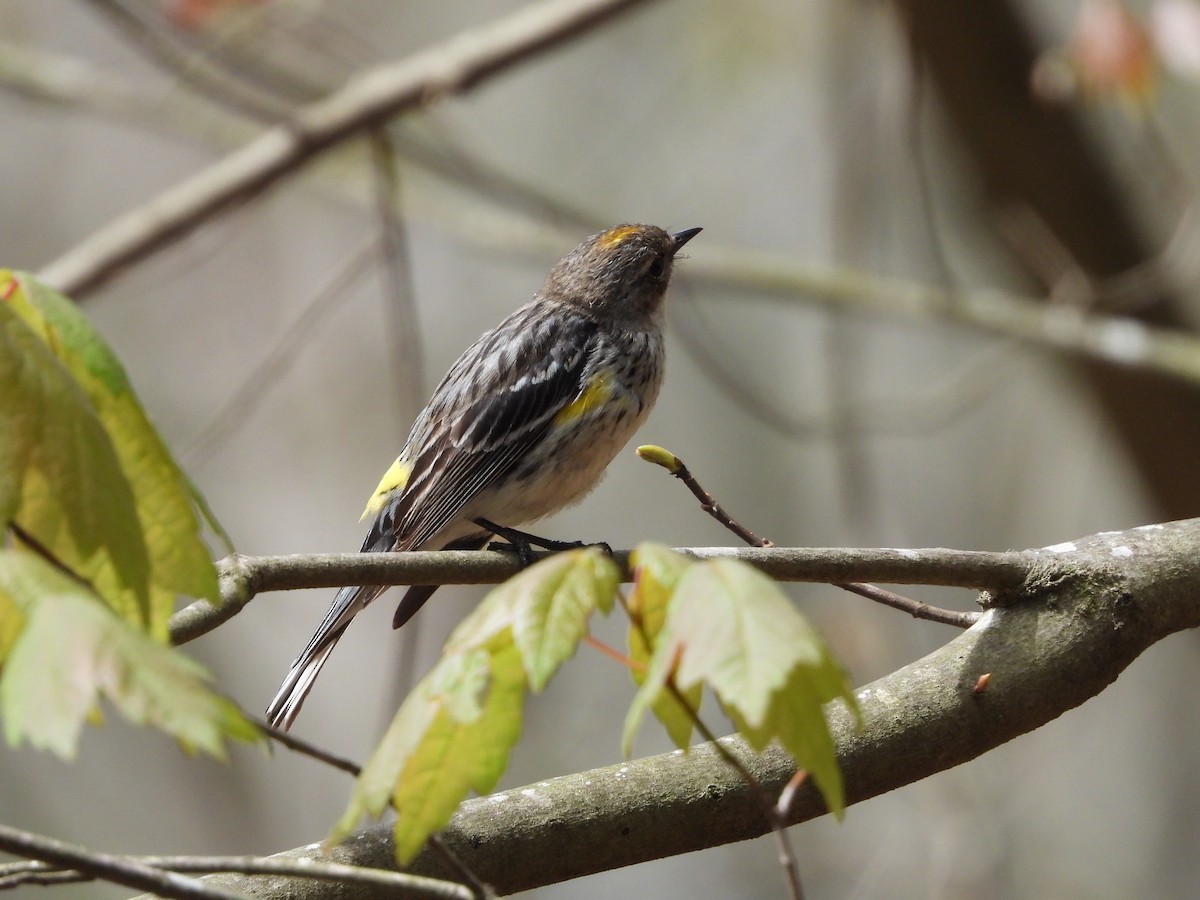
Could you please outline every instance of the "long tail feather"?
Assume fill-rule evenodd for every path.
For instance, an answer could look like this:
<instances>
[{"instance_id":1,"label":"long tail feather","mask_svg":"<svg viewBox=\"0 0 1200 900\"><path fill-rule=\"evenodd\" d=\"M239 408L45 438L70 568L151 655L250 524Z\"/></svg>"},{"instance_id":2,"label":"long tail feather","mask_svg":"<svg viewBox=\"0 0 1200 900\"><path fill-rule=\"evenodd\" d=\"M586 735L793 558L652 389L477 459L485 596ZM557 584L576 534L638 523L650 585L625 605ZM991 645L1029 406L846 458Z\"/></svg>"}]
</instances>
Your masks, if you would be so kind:
<instances>
[{"instance_id":1,"label":"long tail feather","mask_svg":"<svg viewBox=\"0 0 1200 900\"><path fill-rule=\"evenodd\" d=\"M339 591L325 617L305 648L293 663L279 690L266 711L267 720L271 725L287 731L295 720L314 681L332 650L354 617L384 590L383 586L345 587Z\"/></svg>"}]
</instances>

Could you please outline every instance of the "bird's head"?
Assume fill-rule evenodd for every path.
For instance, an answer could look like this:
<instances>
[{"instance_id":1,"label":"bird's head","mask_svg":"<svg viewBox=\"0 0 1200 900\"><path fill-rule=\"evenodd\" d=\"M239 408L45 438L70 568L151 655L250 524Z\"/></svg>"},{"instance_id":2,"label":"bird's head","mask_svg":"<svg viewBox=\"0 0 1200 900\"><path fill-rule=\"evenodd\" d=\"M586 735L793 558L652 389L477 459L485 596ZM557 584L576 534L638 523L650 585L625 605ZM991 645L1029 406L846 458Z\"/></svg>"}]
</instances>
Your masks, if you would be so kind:
<instances>
[{"instance_id":1,"label":"bird's head","mask_svg":"<svg viewBox=\"0 0 1200 900\"><path fill-rule=\"evenodd\" d=\"M596 314L618 318L635 318L653 314L659 309L670 279L674 257L689 240L700 232L701 228L691 228L672 234L656 226L639 224L627 224L614 227L588 238L557 264L547 277L544 293L585 307Z\"/></svg>"}]
</instances>

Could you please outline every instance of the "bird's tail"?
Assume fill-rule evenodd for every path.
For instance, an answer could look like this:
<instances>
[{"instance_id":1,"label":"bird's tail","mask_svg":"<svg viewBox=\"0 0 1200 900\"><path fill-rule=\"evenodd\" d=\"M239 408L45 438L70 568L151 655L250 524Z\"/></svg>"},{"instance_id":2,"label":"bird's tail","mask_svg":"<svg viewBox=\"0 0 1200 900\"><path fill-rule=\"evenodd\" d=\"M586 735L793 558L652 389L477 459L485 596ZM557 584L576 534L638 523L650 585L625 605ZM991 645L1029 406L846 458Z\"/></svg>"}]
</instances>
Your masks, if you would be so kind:
<instances>
[{"instance_id":1,"label":"bird's tail","mask_svg":"<svg viewBox=\"0 0 1200 900\"><path fill-rule=\"evenodd\" d=\"M325 617L305 648L293 663L279 690L266 711L267 722L285 731L290 729L326 659L356 614L364 608L386 589L383 585L360 587L344 587L338 593Z\"/></svg>"},{"instance_id":2,"label":"bird's tail","mask_svg":"<svg viewBox=\"0 0 1200 900\"><path fill-rule=\"evenodd\" d=\"M393 618L392 628L398 629L408 622L412 617L438 589L438 585L415 585L409 587L398 605ZM485 531L459 538L446 544L442 549L447 550L477 550L484 546L493 535Z\"/></svg>"}]
</instances>

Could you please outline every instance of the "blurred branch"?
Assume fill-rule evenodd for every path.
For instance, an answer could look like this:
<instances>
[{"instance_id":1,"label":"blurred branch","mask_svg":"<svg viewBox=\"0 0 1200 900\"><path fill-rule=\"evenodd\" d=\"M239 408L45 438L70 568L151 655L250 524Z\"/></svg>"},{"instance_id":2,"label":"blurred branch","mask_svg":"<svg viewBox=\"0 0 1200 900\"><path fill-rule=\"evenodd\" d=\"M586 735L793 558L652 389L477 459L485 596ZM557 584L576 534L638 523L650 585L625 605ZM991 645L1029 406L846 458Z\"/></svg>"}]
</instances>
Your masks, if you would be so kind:
<instances>
[{"instance_id":1,"label":"blurred branch","mask_svg":"<svg viewBox=\"0 0 1200 900\"><path fill-rule=\"evenodd\" d=\"M174 615L169 625L173 643L180 644L201 636L233 616L258 593L269 591L337 587L347 585L496 584L516 575L523 567L514 554L483 550L267 556L230 555L218 564L222 599L218 605L198 600ZM1016 588L1032 573L1054 565L1059 556L1050 550L992 552L939 549L756 548L684 548L679 551L695 559L733 558L748 562L777 580L815 583L872 582L933 585L994 590ZM626 581L630 581L629 550L613 554ZM551 554L535 553L537 559Z\"/></svg>"},{"instance_id":2,"label":"blurred branch","mask_svg":"<svg viewBox=\"0 0 1200 900\"><path fill-rule=\"evenodd\" d=\"M394 367L392 383L401 386L401 420L411 420L419 413L424 395L424 348L421 338L413 283L410 247L405 213L401 207L401 182L395 147L387 129L379 128L370 134L371 159L374 175L375 201L380 239L389 349L388 355Z\"/></svg>"},{"instance_id":3,"label":"blurred branch","mask_svg":"<svg viewBox=\"0 0 1200 900\"><path fill-rule=\"evenodd\" d=\"M0 852L76 870L96 878L136 889L153 891L156 896L181 900L237 900L241 895L148 865L126 857L93 851L87 848L16 829L0 824Z\"/></svg>"},{"instance_id":4,"label":"blurred branch","mask_svg":"<svg viewBox=\"0 0 1200 900\"><path fill-rule=\"evenodd\" d=\"M771 254L732 251L705 246L705 253L687 261L684 272L711 285L734 287L790 299L803 296L822 304L925 318L933 317L1123 368L1155 372L1200 387L1200 339L1181 330L1159 327L1128 317L1107 315L1064 306L1048 306L1036 299L990 289L958 289L950 292L928 284L903 279L879 277L853 270L799 266Z\"/></svg>"},{"instance_id":5,"label":"blurred branch","mask_svg":"<svg viewBox=\"0 0 1200 900\"><path fill-rule=\"evenodd\" d=\"M146 16L147 9L140 11L119 0L87 0L88 5L102 14L136 46L152 59L177 75L200 92L219 104L253 118L274 122L287 118L294 104L278 97L278 90L286 86L281 84L275 91L265 91L233 75L223 66L210 60L208 55L185 42L190 35L186 29L167 27ZM300 90L296 93L308 100L314 99L321 92Z\"/></svg>"},{"instance_id":6,"label":"blurred branch","mask_svg":"<svg viewBox=\"0 0 1200 900\"><path fill-rule=\"evenodd\" d=\"M371 260L382 252L378 236L372 235L346 258L314 292L311 298L306 301L300 313L275 340L273 344L227 397L217 412L201 428L181 452L181 456L189 466L201 466L231 440L235 432L250 416L267 395L288 372L298 356L300 347L337 308L337 303L357 280L369 270Z\"/></svg>"},{"instance_id":7,"label":"blurred branch","mask_svg":"<svg viewBox=\"0 0 1200 900\"><path fill-rule=\"evenodd\" d=\"M78 295L112 277L117 271L176 241L217 214L256 195L326 151L381 124L401 112L467 91L489 78L595 28L616 15L650 0L540 0L491 25L465 31L444 43L402 61L366 71L328 97L298 109L285 125L275 127L196 175L172 187L142 207L122 215L43 268L39 276L69 295Z\"/></svg>"},{"instance_id":8,"label":"blurred branch","mask_svg":"<svg viewBox=\"0 0 1200 900\"><path fill-rule=\"evenodd\" d=\"M860 731L843 707L833 704L827 712L835 736L849 803L858 803L968 761L1055 718L1101 692L1140 654L1166 635L1200 625L1200 519L1089 537L1033 553L1037 563L1021 587L991 598L993 607L977 624L931 654L857 691L864 722ZM442 835L474 871L505 894L638 863L760 836L767 830L757 798L707 743L685 754L674 752L550 780L464 803ZM367 828L342 846L324 850L311 846L287 852L285 856L391 868L394 857L389 824ZM739 738L721 741L769 791L780 792L795 774L795 762L778 749L754 755ZM799 789L790 809L790 822L806 821L826 813L817 791L808 783ZM255 897L293 897L294 882L254 883ZM410 868L415 874L444 874L427 852ZM248 890L249 881L217 876L211 884ZM354 895L366 899L386 896L375 891Z\"/></svg>"},{"instance_id":9,"label":"blurred branch","mask_svg":"<svg viewBox=\"0 0 1200 900\"><path fill-rule=\"evenodd\" d=\"M387 895L444 900L472 900L475 894L460 884L409 874L366 867L274 857L232 856L150 856L131 855L119 857L122 861L144 866L163 873L267 875L284 876L309 882L334 882L364 885L393 892ZM83 871L36 861L0 865L0 890L24 885L54 885L95 881L97 876ZM210 893L203 896L239 898L244 894Z\"/></svg>"},{"instance_id":10,"label":"blurred branch","mask_svg":"<svg viewBox=\"0 0 1200 900\"><path fill-rule=\"evenodd\" d=\"M1184 331L1156 326L1125 317L1089 313L1075 307L1047 307L1041 298L993 290L946 290L920 282L876 276L849 268L806 266L775 254L734 250L709 244L702 255L688 260L682 275L710 286L732 288L793 301L798 298L830 306L925 318L938 318L1124 368L1137 369L1200 385L1200 341ZM0 41L0 82L28 96L146 120L147 93L104 70L67 58L31 52ZM441 221L441 225L475 246L502 253L553 256L579 236L511 227L495 228L493 218L482 221ZM242 134L244 130L203 103L188 103L197 114L204 109L215 133ZM398 139L401 151L427 166L436 154L405 139ZM197 121L191 110L184 116L168 118L166 125L174 133ZM470 184L461 162L440 174ZM788 431L826 430L820 424L804 422ZM518 187L508 182L503 187L508 196ZM426 208L421 215L439 215L438 209ZM889 403L867 413L886 413ZM74 250L59 261L74 259ZM59 268L54 262L42 274Z\"/></svg>"},{"instance_id":11,"label":"blurred branch","mask_svg":"<svg viewBox=\"0 0 1200 900\"><path fill-rule=\"evenodd\" d=\"M1045 226L1088 283L1123 282L1141 293L1139 316L1152 330L1123 326L1129 340L1118 340L1116 349L1129 348L1138 363L1118 368L1097 363L1121 362L1108 354L1086 353L1083 370L1101 407L1111 420L1165 517L1191 515L1200 505L1200 481L1190 477L1200 439L1200 392L1186 362L1177 358L1145 366L1144 337L1158 335L1157 350L1173 357L1184 348L1169 337L1187 325L1182 303L1155 274L1155 253L1118 176L1073 106L1039 102L1029 86L1038 50L1025 6L1009 0L966 4L955 0L896 0L895 6L907 30L916 71L927 73L939 90L943 112L974 165L981 184L999 209L1026 208Z\"/></svg>"},{"instance_id":12,"label":"blurred branch","mask_svg":"<svg viewBox=\"0 0 1200 900\"><path fill-rule=\"evenodd\" d=\"M65 56L0 39L0 87L24 99L117 120L171 136L199 140L225 152L254 137L259 130L237 115L184 91L173 91L166 98L115 71L79 57ZM599 230L606 223L500 170L447 137L431 140L414 135L409 128L393 127L389 137L407 162L501 205L533 215L540 220ZM359 202L343 172L333 175L328 167L316 174L318 182L336 189L339 198ZM427 204L422 213L429 216L442 215L442 204Z\"/></svg>"}]
</instances>

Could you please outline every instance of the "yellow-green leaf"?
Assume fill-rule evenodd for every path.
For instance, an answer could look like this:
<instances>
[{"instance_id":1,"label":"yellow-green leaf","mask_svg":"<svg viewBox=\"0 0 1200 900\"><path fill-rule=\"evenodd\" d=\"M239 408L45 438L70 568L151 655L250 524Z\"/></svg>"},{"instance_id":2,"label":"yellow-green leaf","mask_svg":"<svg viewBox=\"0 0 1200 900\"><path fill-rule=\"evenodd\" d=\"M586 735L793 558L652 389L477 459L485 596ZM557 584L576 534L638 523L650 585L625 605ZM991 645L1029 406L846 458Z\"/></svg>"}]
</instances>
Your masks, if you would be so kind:
<instances>
[{"instance_id":1,"label":"yellow-green leaf","mask_svg":"<svg viewBox=\"0 0 1200 900\"><path fill-rule=\"evenodd\" d=\"M215 570L208 550L201 538L201 514L212 520L193 486L178 467L145 414L118 358L71 301L22 272L14 276L19 287L9 295L9 305L55 354L86 393L109 436L134 497L149 561L149 631L158 639L165 639L168 620L179 594L216 601L218 589ZM0 284L7 274L0 272Z\"/></svg>"},{"instance_id":2,"label":"yellow-green leaf","mask_svg":"<svg viewBox=\"0 0 1200 900\"><path fill-rule=\"evenodd\" d=\"M610 557L593 548L550 556L492 591L448 638L442 659L406 699L359 778L348 808L334 828L330 840L344 839L364 815L378 817L390 802L398 814L395 834L397 858L406 863L435 831L443 827L470 789L480 794L492 789L505 769L511 748L519 736L525 693L530 684L540 689L563 661L571 656L587 631L587 620L593 609L611 610L620 574Z\"/></svg>"},{"instance_id":3,"label":"yellow-green leaf","mask_svg":"<svg viewBox=\"0 0 1200 900\"><path fill-rule=\"evenodd\" d=\"M126 620L144 627L149 620L148 575L149 564L132 493L110 440L86 395L48 348L13 311L11 298L0 302L0 448L0 508L7 514L3 524L15 522L65 565L86 581Z\"/></svg>"},{"instance_id":4,"label":"yellow-green leaf","mask_svg":"<svg viewBox=\"0 0 1200 900\"><path fill-rule=\"evenodd\" d=\"M482 794L494 788L507 763L509 753L518 738L527 681L520 657L511 639L500 638L487 647L452 653L443 658L405 701L359 779L348 808L331 835L332 841L346 837L364 814L378 816L390 800L396 810L395 841L397 859L404 865L420 850L429 836L444 826L470 789Z\"/></svg>"},{"instance_id":5,"label":"yellow-green leaf","mask_svg":"<svg viewBox=\"0 0 1200 900\"><path fill-rule=\"evenodd\" d=\"M199 664L131 627L80 584L32 553L18 550L0 550L0 596L20 609L25 623L13 642L0 677L0 709L8 742L15 745L23 740L68 759L74 756L83 724L97 716L99 698L105 697L131 722L151 725L172 735L189 751L198 750L223 759L226 739L259 740L259 732L234 703L208 687L209 675Z\"/></svg>"},{"instance_id":6,"label":"yellow-green leaf","mask_svg":"<svg viewBox=\"0 0 1200 900\"><path fill-rule=\"evenodd\" d=\"M669 675L681 691L705 684L711 688L751 745L760 750L773 740L779 740L802 768L808 769L831 810L839 814L844 805L843 790L831 737L821 707L825 703L840 697L857 713L855 700L841 668L818 635L773 581L751 566L733 560L712 560L689 567L678 581L646 677L626 721L627 742L646 710L663 690Z\"/></svg>"},{"instance_id":7,"label":"yellow-green leaf","mask_svg":"<svg viewBox=\"0 0 1200 900\"><path fill-rule=\"evenodd\" d=\"M629 632L629 655L635 665L630 669L633 679L640 687L645 681L651 656L665 621L670 599L678 581L693 561L665 546L653 543L642 543L632 552L631 561L634 571L634 585L626 603L632 620ZM703 685L697 684L682 692L686 708L673 693L666 691L658 693L650 707L677 747L686 750L690 745L695 716L701 704ZM628 732L625 739L625 754L629 755L633 734Z\"/></svg>"},{"instance_id":8,"label":"yellow-green leaf","mask_svg":"<svg viewBox=\"0 0 1200 900\"><path fill-rule=\"evenodd\" d=\"M607 612L611 609L621 574L609 555L595 547L556 554L527 569L496 589L501 603L513 609L513 639L520 653L533 691L542 690L559 666L574 654L587 631L589 618L597 607Z\"/></svg>"},{"instance_id":9,"label":"yellow-green leaf","mask_svg":"<svg viewBox=\"0 0 1200 900\"><path fill-rule=\"evenodd\" d=\"M0 593L0 674L2 674L4 663L12 647L25 624L25 617L19 606L6 593Z\"/></svg>"}]
</instances>

